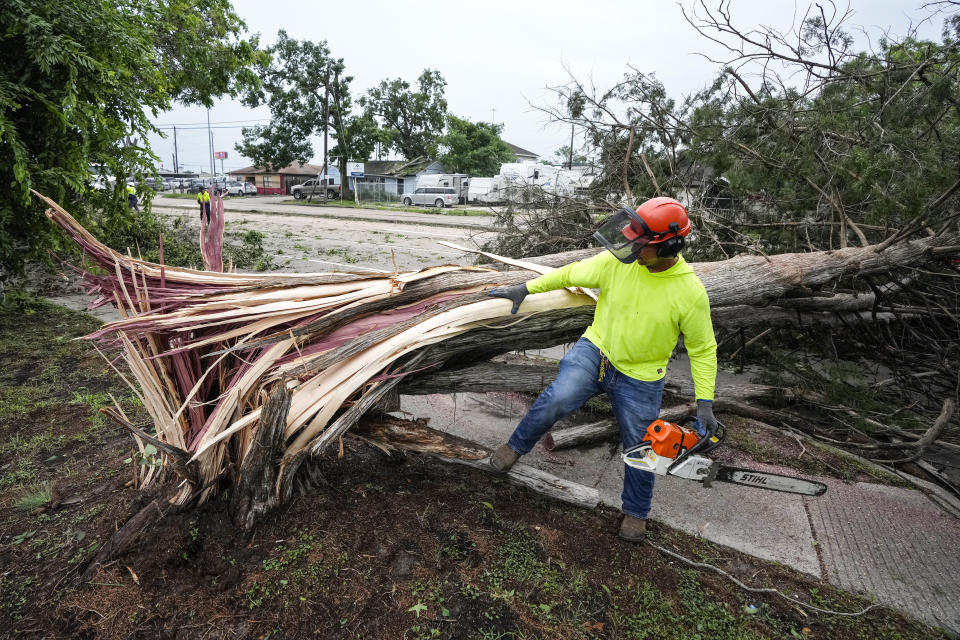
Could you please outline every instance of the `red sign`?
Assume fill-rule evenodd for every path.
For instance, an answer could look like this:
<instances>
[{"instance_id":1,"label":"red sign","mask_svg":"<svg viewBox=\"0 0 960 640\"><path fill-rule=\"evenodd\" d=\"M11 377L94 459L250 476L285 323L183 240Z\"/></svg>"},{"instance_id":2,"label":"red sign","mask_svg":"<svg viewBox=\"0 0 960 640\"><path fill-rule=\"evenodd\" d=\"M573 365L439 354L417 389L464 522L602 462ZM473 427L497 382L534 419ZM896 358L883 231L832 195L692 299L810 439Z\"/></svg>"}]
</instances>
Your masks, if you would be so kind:
<instances>
[{"instance_id":1,"label":"red sign","mask_svg":"<svg viewBox=\"0 0 960 640\"><path fill-rule=\"evenodd\" d=\"M214 152L215 159L227 159L228 157L228 152L224 151L216 151L218 152Z\"/></svg>"}]
</instances>

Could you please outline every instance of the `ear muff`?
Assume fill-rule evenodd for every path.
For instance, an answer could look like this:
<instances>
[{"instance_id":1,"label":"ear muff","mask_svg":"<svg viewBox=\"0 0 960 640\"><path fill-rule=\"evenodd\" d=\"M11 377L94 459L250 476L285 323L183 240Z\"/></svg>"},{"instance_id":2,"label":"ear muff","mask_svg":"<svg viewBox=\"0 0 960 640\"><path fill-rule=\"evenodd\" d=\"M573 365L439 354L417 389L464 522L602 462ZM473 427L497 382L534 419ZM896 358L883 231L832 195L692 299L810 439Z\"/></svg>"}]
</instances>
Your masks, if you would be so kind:
<instances>
[{"instance_id":1,"label":"ear muff","mask_svg":"<svg viewBox=\"0 0 960 640\"><path fill-rule=\"evenodd\" d=\"M657 257L670 258L674 257L683 249L685 242L684 237L678 234L679 230L679 225L674 222L670 224L669 231L674 233L674 236L665 240L657 245Z\"/></svg>"},{"instance_id":2,"label":"ear muff","mask_svg":"<svg viewBox=\"0 0 960 640\"><path fill-rule=\"evenodd\" d=\"M667 258L676 257L679 252L683 249L685 242L683 236L674 236L657 245L657 256L660 257Z\"/></svg>"}]
</instances>

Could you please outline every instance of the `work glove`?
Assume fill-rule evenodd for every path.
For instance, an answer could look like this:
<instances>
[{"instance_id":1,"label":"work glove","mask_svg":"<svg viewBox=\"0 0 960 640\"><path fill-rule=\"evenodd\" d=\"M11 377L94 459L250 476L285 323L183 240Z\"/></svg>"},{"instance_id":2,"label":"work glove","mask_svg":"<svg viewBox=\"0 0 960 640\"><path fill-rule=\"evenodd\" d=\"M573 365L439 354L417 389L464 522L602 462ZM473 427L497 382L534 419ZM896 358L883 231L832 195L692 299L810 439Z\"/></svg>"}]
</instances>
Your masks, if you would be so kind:
<instances>
[{"instance_id":1,"label":"work glove","mask_svg":"<svg viewBox=\"0 0 960 640\"><path fill-rule=\"evenodd\" d=\"M696 425L702 438L710 438L715 435L718 429L718 423L713 413L712 400L697 400L697 412Z\"/></svg>"},{"instance_id":2,"label":"work glove","mask_svg":"<svg viewBox=\"0 0 960 640\"><path fill-rule=\"evenodd\" d=\"M492 289L488 292L489 296L504 298L511 300L513 303L511 314L516 314L522 302L529 293L525 282L520 284L507 287L499 287Z\"/></svg>"}]
</instances>

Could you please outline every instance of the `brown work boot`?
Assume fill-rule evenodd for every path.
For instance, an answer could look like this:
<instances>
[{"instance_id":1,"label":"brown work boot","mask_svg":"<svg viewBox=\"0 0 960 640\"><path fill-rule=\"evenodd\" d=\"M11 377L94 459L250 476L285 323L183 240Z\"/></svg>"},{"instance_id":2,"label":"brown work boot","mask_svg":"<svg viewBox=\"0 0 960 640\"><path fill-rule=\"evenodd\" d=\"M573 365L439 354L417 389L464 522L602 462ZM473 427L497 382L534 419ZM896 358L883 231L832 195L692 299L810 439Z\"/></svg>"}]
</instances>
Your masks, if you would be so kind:
<instances>
[{"instance_id":1,"label":"brown work boot","mask_svg":"<svg viewBox=\"0 0 960 640\"><path fill-rule=\"evenodd\" d=\"M618 534L621 539L632 542L642 542L646 534L646 520L638 518L625 514Z\"/></svg>"},{"instance_id":2,"label":"brown work boot","mask_svg":"<svg viewBox=\"0 0 960 640\"><path fill-rule=\"evenodd\" d=\"M503 473L507 472L519 459L520 455L506 444L504 444L497 449L490 457L490 465L495 471Z\"/></svg>"}]
</instances>

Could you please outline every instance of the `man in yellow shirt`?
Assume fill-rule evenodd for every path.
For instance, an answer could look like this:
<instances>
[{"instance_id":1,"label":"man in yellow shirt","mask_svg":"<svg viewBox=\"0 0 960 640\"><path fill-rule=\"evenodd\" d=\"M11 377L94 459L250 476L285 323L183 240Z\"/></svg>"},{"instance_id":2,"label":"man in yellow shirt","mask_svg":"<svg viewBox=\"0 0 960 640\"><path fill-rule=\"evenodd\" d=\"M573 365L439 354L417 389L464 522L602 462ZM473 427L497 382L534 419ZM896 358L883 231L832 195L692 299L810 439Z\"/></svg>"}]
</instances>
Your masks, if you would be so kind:
<instances>
[{"instance_id":1,"label":"man in yellow shirt","mask_svg":"<svg viewBox=\"0 0 960 640\"><path fill-rule=\"evenodd\" d=\"M138 198L135 187L131 184L127 184L126 188L128 200L128 208L136 210L137 212L141 212L138 205Z\"/></svg>"},{"instance_id":2,"label":"man in yellow shirt","mask_svg":"<svg viewBox=\"0 0 960 640\"><path fill-rule=\"evenodd\" d=\"M211 220L211 215L210 194L202 184L199 188L197 196L197 200L200 207L200 213L201 225L203 221L204 215L205 213L208 226Z\"/></svg>"},{"instance_id":3,"label":"man in yellow shirt","mask_svg":"<svg viewBox=\"0 0 960 640\"><path fill-rule=\"evenodd\" d=\"M513 300L512 314L517 312L526 295L573 286L600 288L594 321L560 363L557 379L539 396L508 441L491 456L491 466L505 473L522 454L527 454L556 421L580 407L592 396L607 392L619 426L624 450L641 442L650 423L658 418L667 363L682 332L693 379L702 434L712 435L718 427L712 409L716 370L716 342L711 322L709 300L704 286L680 254L691 226L685 208L674 199L661 197L649 200L636 209L621 209L603 224L594 237L609 250L586 260L575 262L523 284L490 290L490 295ZM625 465L620 537L632 542L643 539L653 491L654 474Z\"/></svg>"}]
</instances>

